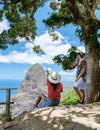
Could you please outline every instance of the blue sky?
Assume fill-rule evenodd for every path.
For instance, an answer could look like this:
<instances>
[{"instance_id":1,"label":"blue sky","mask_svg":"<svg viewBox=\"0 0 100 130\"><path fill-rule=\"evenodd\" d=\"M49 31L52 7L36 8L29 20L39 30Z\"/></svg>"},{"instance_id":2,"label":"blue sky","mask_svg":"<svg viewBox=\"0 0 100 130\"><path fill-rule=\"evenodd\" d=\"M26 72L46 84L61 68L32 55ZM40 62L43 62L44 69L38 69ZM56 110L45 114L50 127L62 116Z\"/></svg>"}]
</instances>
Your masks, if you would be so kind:
<instances>
[{"instance_id":1,"label":"blue sky","mask_svg":"<svg viewBox=\"0 0 100 130\"><path fill-rule=\"evenodd\" d=\"M49 36L48 31L44 24L43 25L42 20L47 18L48 16L48 12L51 11L49 7L48 2L44 7L39 9L36 14L35 16L36 18L38 28L37 32L38 34L35 39L34 42L35 44L40 45L41 45L41 48L45 51L46 55L39 56L32 51L32 49L33 45L31 43L27 42L26 42L24 38L18 38L20 42L20 43L14 46L9 46L7 50L3 51L4 50L0 50L0 79L18 79L23 80L29 68L36 63L40 63L44 68L44 69L48 69L50 71L57 71L61 74L63 82L64 81L74 81L75 75L75 70L71 71L63 71L62 67L57 65L53 63L52 58L56 55L60 53L65 54L67 54L67 50L72 46L70 45L77 45L80 50L85 51L84 47L82 43L80 43L80 41L75 35L75 28L73 25L69 25L65 27L59 28L61 29L56 30L56 32L59 37L59 39L58 40L53 42L51 37ZM4 18L3 22L0 23L0 34L4 29L8 29L9 28L9 24Z\"/></svg>"}]
</instances>

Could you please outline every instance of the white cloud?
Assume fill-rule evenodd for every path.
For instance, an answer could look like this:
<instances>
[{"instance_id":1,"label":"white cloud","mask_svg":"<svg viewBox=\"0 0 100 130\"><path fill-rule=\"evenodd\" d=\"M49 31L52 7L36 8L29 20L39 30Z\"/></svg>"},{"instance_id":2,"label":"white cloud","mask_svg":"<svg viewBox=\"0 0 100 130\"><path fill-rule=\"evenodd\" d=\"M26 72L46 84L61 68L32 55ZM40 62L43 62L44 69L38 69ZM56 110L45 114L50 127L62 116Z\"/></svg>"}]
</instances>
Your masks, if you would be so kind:
<instances>
[{"instance_id":1,"label":"white cloud","mask_svg":"<svg viewBox=\"0 0 100 130\"><path fill-rule=\"evenodd\" d=\"M59 74L65 76L70 75L72 75L70 76L75 75L76 71L76 69L75 69L71 71L59 71Z\"/></svg>"},{"instance_id":2,"label":"white cloud","mask_svg":"<svg viewBox=\"0 0 100 130\"><path fill-rule=\"evenodd\" d=\"M35 53L34 53L32 49L34 45L28 42L25 44L25 48L24 52L19 52L15 50L12 51L8 54L4 55L0 55L0 62L9 63L13 62L18 63L27 63L32 64L39 63L41 64L46 63L51 64L53 63L52 59L55 55L60 54L66 54L68 49L72 46L64 39L64 38L59 32L55 32L57 33L59 37L58 40L54 41L52 41L52 37L49 35L47 31L45 33L41 35L36 37L34 41L34 42L36 45L40 45L42 49L43 49L46 54L47 55L38 55ZM20 39L20 42L25 40L23 39L18 38ZM66 44L63 44L63 42L65 43L66 41Z\"/></svg>"},{"instance_id":3,"label":"white cloud","mask_svg":"<svg viewBox=\"0 0 100 130\"><path fill-rule=\"evenodd\" d=\"M39 57L39 56L34 53L30 53L26 52L22 53L20 51L20 53L16 51L12 51L9 55L3 55L5 56L1 55L0 56L0 61L5 63L9 63L13 62L18 63L27 63L32 64L39 63L44 64L42 63L47 63L51 64L52 63L52 59L51 61L50 57L43 55Z\"/></svg>"},{"instance_id":4,"label":"white cloud","mask_svg":"<svg viewBox=\"0 0 100 130\"><path fill-rule=\"evenodd\" d=\"M8 30L9 28L9 24L7 20L5 19L4 18L2 22L0 22L0 35L4 30Z\"/></svg>"},{"instance_id":5,"label":"white cloud","mask_svg":"<svg viewBox=\"0 0 100 130\"><path fill-rule=\"evenodd\" d=\"M25 75L28 71L29 70L24 70Z\"/></svg>"},{"instance_id":6,"label":"white cloud","mask_svg":"<svg viewBox=\"0 0 100 130\"><path fill-rule=\"evenodd\" d=\"M26 41L25 38L19 37L18 35L17 40L20 42L25 42Z\"/></svg>"},{"instance_id":7,"label":"white cloud","mask_svg":"<svg viewBox=\"0 0 100 130\"><path fill-rule=\"evenodd\" d=\"M85 53L85 47L83 46L78 46L78 49L83 52Z\"/></svg>"},{"instance_id":8,"label":"white cloud","mask_svg":"<svg viewBox=\"0 0 100 130\"><path fill-rule=\"evenodd\" d=\"M62 54L66 54L68 49L72 46L67 42L69 41L65 41L67 40L58 32L54 32L59 36L58 40L52 41L52 37L49 35L47 31L44 33L44 34L38 37L37 35L36 40L35 38L34 42L36 45L40 45L42 49L43 49L47 56L52 57L56 56L54 55ZM64 41L66 44L63 44ZM29 43L28 44L29 46Z\"/></svg>"},{"instance_id":9,"label":"white cloud","mask_svg":"<svg viewBox=\"0 0 100 130\"><path fill-rule=\"evenodd\" d=\"M38 63L42 64L45 63L49 64L53 64L52 58L53 59L55 55L62 54L67 54L68 49L71 47L70 43L68 43L68 41L58 32L56 32L59 37L58 40L54 41L52 41L52 37L49 35L47 31L45 33L41 35L36 37L34 41L34 42L36 45L40 45L43 50L44 50L45 54L46 55L38 55L32 51L34 50L32 49L34 45L31 43L27 42L24 47L25 48L23 52L18 51L14 50L9 53L5 55L0 54L0 62L7 63L12 63L10 62L17 63L24 63L33 64ZM21 41L19 42L23 42L26 40L22 38L17 38ZM81 46L78 48L84 50L84 48L85 47Z\"/></svg>"}]
</instances>

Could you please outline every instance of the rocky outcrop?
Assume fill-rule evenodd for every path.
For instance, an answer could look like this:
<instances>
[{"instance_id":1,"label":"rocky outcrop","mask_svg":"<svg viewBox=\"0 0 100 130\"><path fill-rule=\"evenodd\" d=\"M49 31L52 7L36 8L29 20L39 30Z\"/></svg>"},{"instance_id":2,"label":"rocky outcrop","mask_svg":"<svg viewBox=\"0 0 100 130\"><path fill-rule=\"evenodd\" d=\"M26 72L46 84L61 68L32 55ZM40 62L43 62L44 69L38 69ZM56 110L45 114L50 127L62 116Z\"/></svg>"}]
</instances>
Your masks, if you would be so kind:
<instances>
[{"instance_id":1,"label":"rocky outcrop","mask_svg":"<svg viewBox=\"0 0 100 130\"><path fill-rule=\"evenodd\" d=\"M63 106L49 107L40 109L36 109L32 111L27 113L23 113L23 114L16 118L12 121L5 124L1 124L0 126L0 130L100 130L100 103L95 103L93 104L79 105L67 106Z\"/></svg>"},{"instance_id":2,"label":"rocky outcrop","mask_svg":"<svg viewBox=\"0 0 100 130\"><path fill-rule=\"evenodd\" d=\"M33 108L34 102L39 94L42 92L42 93L46 93L46 75L44 69L39 65L41 64L36 63L38 64L33 65L28 71L17 92L12 98L12 101L14 101L14 103L11 107L12 114L13 116L17 116L21 114L22 112L27 111L31 111Z\"/></svg>"}]
</instances>

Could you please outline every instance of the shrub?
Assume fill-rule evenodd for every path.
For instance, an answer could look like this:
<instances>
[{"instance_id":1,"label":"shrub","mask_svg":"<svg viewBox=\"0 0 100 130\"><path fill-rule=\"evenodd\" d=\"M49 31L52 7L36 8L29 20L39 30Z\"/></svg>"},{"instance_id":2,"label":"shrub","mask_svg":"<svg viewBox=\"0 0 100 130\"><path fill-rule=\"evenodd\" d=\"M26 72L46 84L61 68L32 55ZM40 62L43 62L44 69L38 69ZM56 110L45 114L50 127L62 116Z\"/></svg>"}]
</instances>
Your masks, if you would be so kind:
<instances>
[{"instance_id":1,"label":"shrub","mask_svg":"<svg viewBox=\"0 0 100 130\"><path fill-rule=\"evenodd\" d=\"M7 116L5 114L0 114L0 120L2 120Z\"/></svg>"},{"instance_id":2,"label":"shrub","mask_svg":"<svg viewBox=\"0 0 100 130\"><path fill-rule=\"evenodd\" d=\"M78 95L76 93L73 89L69 89L66 93L62 94L62 97L60 103L62 105L76 105L78 103L79 99Z\"/></svg>"}]
</instances>

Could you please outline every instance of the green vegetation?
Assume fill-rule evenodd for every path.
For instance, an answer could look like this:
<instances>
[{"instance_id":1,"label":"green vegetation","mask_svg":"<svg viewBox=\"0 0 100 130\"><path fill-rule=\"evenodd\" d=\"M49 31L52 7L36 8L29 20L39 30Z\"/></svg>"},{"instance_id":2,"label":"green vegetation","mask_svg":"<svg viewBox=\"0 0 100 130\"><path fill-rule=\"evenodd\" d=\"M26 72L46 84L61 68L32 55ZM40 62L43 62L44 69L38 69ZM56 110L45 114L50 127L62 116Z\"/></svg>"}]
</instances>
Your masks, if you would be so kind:
<instances>
[{"instance_id":1,"label":"green vegetation","mask_svg":"<svg viewBox=\"0 0 100 130\"><path fill-rule=\"evenodd\" d=\"M76 105L77 104L79 100L78 96L73 89L69 89L66 93L63 94L60 102L61 105Z\"/></svg>"},{"instance_id":2,"label":"green vegetation","mask_svg":"<svg viewBox=\"0 0 100 130\"><path fill-rule=\"evenodd\" d=\"M74 68L71 68L72 65L75 61L77 57L77 51L80 51L74 46L73 46L68 50L68 54L67 55L61 54L58 55L53 58L53 62L58 64L58 65L62 64L61 65L64 71L65 70L69 70Z\"/></svg>"},{"instance_id":3,"label":"green vegetation","mask_svg":"<svg viewBox=\"0 0 100 130\"><path fill-rule=\"evenodd\" d=\"M4 120L5 117L6 119L6 115L4 114L0 114L0 120Z\"/></svg>"},{"instance_id":4,"label":"green vegetation","mask_svg":"<svg viewBox=\"0 0 100 130\"><path fill-rule=\"evenodd\" d=\"M23 37L28 41L30 41L35 47L35 44L33 42L34 39L37 34L36 30L37 30L35 17L34 16L38 8L42 7L47 0L1 0L0 3L0 22L3 21L4 17L9 23L9 28L0 33L0 49L7 49L8 45L14 45L18 43L19 43L18 38L19 37ZM40 47L38 47L33 50L37 52L37 48L41 51L42 50L38 48Z\"/></svg>"},{"instance_id":5,"label":"green vegetation","mask_svg":"<svg viewBox=\"0 0 100 130\"><path fill-rule=\"evenodd\" d=\"M14 117L12 117L12 113L10 113L10 117L7 117L6 114L0 114L0 119L1 121L8 120L9 120L9 121L14 119Z\"/></svg>"}]
</instances>

